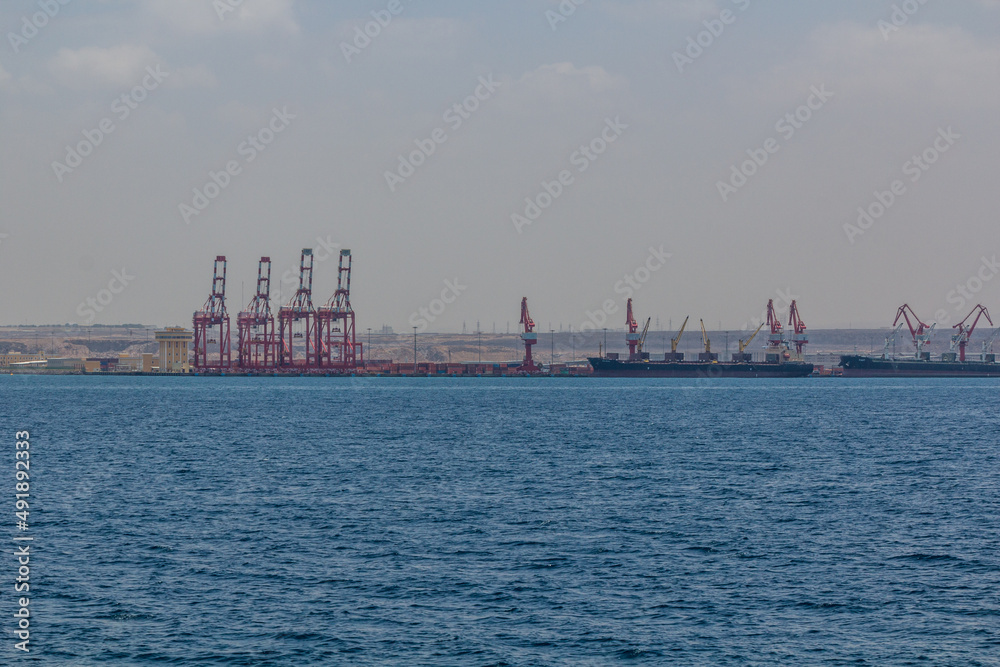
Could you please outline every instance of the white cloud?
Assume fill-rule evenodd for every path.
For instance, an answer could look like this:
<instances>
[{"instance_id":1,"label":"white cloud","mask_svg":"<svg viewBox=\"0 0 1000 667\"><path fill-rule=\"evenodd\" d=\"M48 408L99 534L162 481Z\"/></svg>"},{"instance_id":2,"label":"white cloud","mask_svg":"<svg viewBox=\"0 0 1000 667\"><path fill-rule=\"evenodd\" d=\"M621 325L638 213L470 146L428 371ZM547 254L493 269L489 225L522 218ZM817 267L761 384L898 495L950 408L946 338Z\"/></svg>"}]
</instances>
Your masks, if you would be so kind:
<instances>
[{"instance_id":1,"label":"white cloud","mask_svg":"<svg viewBox=\"0 0 1000 667\"><path fill-rule=\"evenodd\" d=\"M402 16L394 19L368 50L390 60L399 60L433 58L458 58L460 47L471 33L469 24L459 19L447 18L409 18ZM349 42L353 40L357 23L346 23L341 26L342 39Z\"/></svg>"},{"instance_id":2,"label":"white cloud","mask_svg":"<svg viewBox=\"0 0 1000 667\"><path fill-rule=\"evenodd\" d=\"M588 92L600 93L625 87L626 83L624 79L612 75L600 66L577 67L569 62L545 64L523 75L518 82L519 85L558 96L580 92Z\"/></svg>"},{"instance_id":3,"label":"white cloud","mask_svg":"<svg viewBox=\"0 0 1000 667\"><path fill-rule=\"evenodd\" d=\"M619 3L605 3L600 6L609 14L617 18L634 21L644 21L662 19L697 20L717 15L720 10L715 0L638 0L638 1Z\"/></svg>"},{"instance_id":4,"label":"white cloud","mask_svg":"<svg viewBox=\"0 0 1000 667\"><path fill-rule=\"evenodd\" d=\"M193 87L213 88L217 86L217 80L213 73L203 64L185 68L169 69L170 75L166 82L167 86L176 88Z\"/></svg>"},{"instance_id":5,"label":"white cloud","mask_svg":"<svg viewBox=\"0 0 1000 667\"><path fill-rule=\"evenodd\" d=\"M828 83L844 98L849 96L880 100L882 105L891 100L917 105L923 108L946 106L957 109L1000 106L1000 90L993 83L1000 68L1000 48L994 43L983 41L957 28L928 25L909 25L891 34L887 41L874 25L841 24L820 29L811 35L806 53L792 63L771 72L771 95L782 97L783 91L796 96L813 84Z\"/></svg>"},{"instance_id":6,"label":"white cloud","mask_svg":"<svg viewBox=\"0 0 1000 667\"><path fill-rule=\"evenodd\" d=\"M205 0L146 0L147 11L157 20L164 22L181 32L199 34L226 31L258 34L275 31L292 36L300 31L294 16L294 0L244 0L240 3L223 0L212 2Z\"/></svg>"},{"instance_id":7,"label":"white cloud","mask_svg":"<svg viewBox=\"0 0 1000 667\"><path fill-rule=\"evenodd\" d=\"M118 87L135 84L142 72L147 66L155 64L159 60L156 54L146 46L134 45L122 45L108 48L87 47L76 50L65 48L60 49L49 63L49 69L59 82L72 88L85 88L95 86L107 86Z\"/></svg>"}]
</instances>

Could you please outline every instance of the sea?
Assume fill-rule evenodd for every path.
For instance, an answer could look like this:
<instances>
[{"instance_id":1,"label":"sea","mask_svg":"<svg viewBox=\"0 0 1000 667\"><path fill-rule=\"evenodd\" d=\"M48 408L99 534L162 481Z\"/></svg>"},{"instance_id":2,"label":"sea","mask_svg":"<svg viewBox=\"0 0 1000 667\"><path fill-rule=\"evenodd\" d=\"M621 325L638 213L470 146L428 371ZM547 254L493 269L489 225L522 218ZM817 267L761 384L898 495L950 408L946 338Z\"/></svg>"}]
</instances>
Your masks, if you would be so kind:
<instances>
[{"instance_id":1,"label":"sea","mask_svg":"<svg viewBox=\"0 0 1000 667\"><path fill-rule=\"evenodd\" d=\"M1000 381L987 379L875 379L719 380L536 378L83 377L14 375L0 377L0 491L8 536L0 563L0 664L87 665L1000 665ZM16 432L30 431L30 506L25 528L15 527ZM17 547L30 544L30 593L16 593ZM15 647L20 597L31 597L28 652Z\"/></svg>"}]
</instances>

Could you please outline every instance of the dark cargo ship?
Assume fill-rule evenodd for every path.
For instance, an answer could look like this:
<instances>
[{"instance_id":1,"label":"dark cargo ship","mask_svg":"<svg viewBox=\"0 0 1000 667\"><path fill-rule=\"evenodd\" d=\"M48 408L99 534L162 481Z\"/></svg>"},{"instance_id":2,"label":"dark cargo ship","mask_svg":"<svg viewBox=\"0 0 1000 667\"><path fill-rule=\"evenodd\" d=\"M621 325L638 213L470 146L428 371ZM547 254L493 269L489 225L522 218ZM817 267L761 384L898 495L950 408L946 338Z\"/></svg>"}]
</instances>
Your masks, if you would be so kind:
<instances>
[{"instance_id":1,"label":"dark cargo ship","mask_svg":"<svg viewBox=\"0 0 1000 667\"><path fill-rule=\"evenodd\" d=\"M844 377L1000 377L1000 365L992 361L935 361L927 359L886 359L867 356L843 355L840 361Z\"/></svg>"},{"instance_id":2,"label":"dark cargo ship","mask_svg":"<svg viewBox=\"0 0 1000 667\"><path fill-rule=\"evenodd\" d=\"M814 370L813 364L793 361L783 362L755 362L749 361L728 363L695 361L627 361L604 358L588 358L596 377L703 378L713 379L732 378L784 378L809 376Z\"/></svg>"},{"instance_id":3,"label":"dark cargo ship","mask_svg":"<svg viewBox=\"0 0 1000 667\"><path fill-rule=\"evenodd\" d=\"M840 363L845 377L1000 377L1000 364L996 364L996 356L988 351L1000 334L1000 328L982 344L982 356L977 360L966 360L966 349L981 317L993 324L987 309L978 303L964 320L951 327L957 331L952 335L951 350L940 355L940 360L932 360L930 352L924 352L923 348L928 344L936 324L929 326L920 319L907 303L898 308L894 324L895 328L886 339L883 353L880 357L852 355L841 355ZM889 348L904 325L908 326L916 354L909 358L893 358L889 353Z\"/></svg>"}]
</instances>

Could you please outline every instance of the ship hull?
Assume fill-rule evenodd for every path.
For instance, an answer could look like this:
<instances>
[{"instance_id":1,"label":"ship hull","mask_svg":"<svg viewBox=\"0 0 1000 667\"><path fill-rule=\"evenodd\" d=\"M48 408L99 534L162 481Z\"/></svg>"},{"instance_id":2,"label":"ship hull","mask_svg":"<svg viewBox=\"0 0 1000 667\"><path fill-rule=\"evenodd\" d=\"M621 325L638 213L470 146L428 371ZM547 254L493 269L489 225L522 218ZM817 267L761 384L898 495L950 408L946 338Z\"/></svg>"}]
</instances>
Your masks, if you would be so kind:
<instances>
[{"instance_id":1,"label":"ship hull","mask_svg":"<svg viewBox=\"0 0 1000 667\"><path fill-rule=\"evenodd\" d=\"M1000 364L977 361L973 362L957 362L906 360L890 360L852 355L841 356L841 365L844 377L1000 377Z\"/></svg>"},{"instance_id":2,"label":"ship hull","mask_svg":"<svg viewBox=\"0 0 1000 667\"><path fill-rule=\"evenodd\" d=\"M785 378L809 376L815 367L811 364L796 362L772 363L718 363L696 362L663 362L649 361L633 362L595 358L589 358L595 377L698 378L716 379L731 378Z\"/></svg>"}]
</instances>

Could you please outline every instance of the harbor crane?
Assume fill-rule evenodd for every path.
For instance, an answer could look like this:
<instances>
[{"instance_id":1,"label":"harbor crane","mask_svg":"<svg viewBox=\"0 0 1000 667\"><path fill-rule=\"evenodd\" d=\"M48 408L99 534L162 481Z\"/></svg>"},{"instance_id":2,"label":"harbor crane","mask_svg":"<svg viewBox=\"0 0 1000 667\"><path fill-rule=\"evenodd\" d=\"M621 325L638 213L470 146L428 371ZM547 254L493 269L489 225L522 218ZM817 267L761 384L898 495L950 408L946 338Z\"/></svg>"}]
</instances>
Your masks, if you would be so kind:
<instances>
[{"instance_id":1,"label":"harbor crane","mask_svg":"<svg viewBox=\"0 0 1000 667\"><path fill-rule=\"evenodd\" d=\"M738 340L738 344L739 352L733 354L733 361L740 362L748 362L752 361L752 354L745 352L751 343L763 327L765 322L761 322L757 329L746 338Z\"/></svg>"},{"instance_id":2,"label":"harbor crane","mask_svg":"<svg viewBox=\"0 0 1000 667\"><path fill-rule=\"evenodd\" d=\"M634 317L632 301L630 297L627 302L626 319L627 331L626 340L629 350L629 359L630 361L639 359L638 351L641 336L638 332L638 323Z\"/></svg>"},{"instance_id":3,"label":"harbor crane","mask_svg":"<svg viewBox=\"0 0 1000 667\"><path fill-rule=\"evenodd\" d=\"M952 327L958 331L952 337L952 351L957 344L959 351L959 361L965 362L966 358L966 347L976 327L980 318L984 316L992 327L993 324L987 309L982 304L977 304L969 314L959 323ZM968 322L975 314L975 317L969 325Z\"/></svg>"},{"instance_id":4,"label":"harbor crane","mask_svg":"<svg viewBox=\"0 0 1000 667\"><path fill-rule=\"evenodd\" d=\"M793 300L790 305L789 319L788 323L793 329L792 341L796 349L796 355L801 359L804 347L808 342L808 337L806 334L806 326L799 313L796 300Z\"/></svg>"},{"instance_id":5,"label":"harbor crane","mask_svg":"<svg viewBox=\"0 0 1000 667\"><path fill-rule=\"evenodd\" d=\"M756 336L763 327L765 323L761 323L758 327L749 337L745 339L741 339L738 341L739 349L740 353L744 353L747 348L751 343Z\"/></svg>"},{"instance_id":6,"label":"harbor crane","mask_svg":"<svg viewBox=\"0 0 1000 667\"><path fill-rule=\"evenodd\" d=\"M671 351L667 359L669 361L683 361L683 353L679 354L677 351L678 346L690 317L688 315L682 324L682 325L676 336L671 338Z\"/></svg>"},{"instance_id":7,"label":"harbor crane","mask_svg":"<svg viewBox=\"0 0 1000 667\"><path fill-rule=\"evenodd\" d=\"M302 249L300 258L299 287L287 304L279 309L278 317L279 329L279 365L283 367L292 367L299 366L311 369L319 367L319 355L316 348L317 336L317 312L312 301L313 267L314 263L313 252L311 248ZM304 341L304 355L300 360L295 357L295 342L298 338ZM297 323L304 331L295 331Z\"/></svg>"},{"instance_id":8,"label":"harbor crane","mask_svg":"<svg viewBox=\"0 0 1000 667\"><path fill-rule=\"evenodd\" d=\"M890 335L885 338L885 342L883 352L881 356L882 359L886 360L890 359L889 353L889 349L892 344L894 344L896 336L904 325L904 323L900 322L891 333Z\"/></svg>"},{"instance_id":9,"label":"harbor crane","mask_svg":"<svg viewBox=\"0 0 1000 667\"><path fill-rule=\"evenodd\" d=\"M193 338L194 356L193 363L195 370L225 370L231 366L230 316L227 311L225 301L227 262L225 255L216 256L214 264L212 290L211 294L201 310L194 313L193 322L194 333ZM213 347L211 358L209 344Z\"/></svg>"},{"instance_id":10,"label":"harbor crane","mask_svg":"<svg viewBox=\"0 0 1000 667\"><path fill-rule=\"evenodd\" d=\"M981 358L983 362L987 362L989 354L993 344L1000 336L1000 327L994 330L992 335L982 343L982 356Z\"/></svg>"},{"instance_id":11,"label":"harbor crane","mask_svg":"<svg viewBox=\"0 0 1000 667\"><path fill-rule=\"evenodd\" d=\"M637 350L639 358L642 359L643 357L643 349L648 331L651 321L651 317L648 317L643 329L637 346Z\"/></svg>"},{"instance_id":12,"label":"harbor crane","mask_svg":"<svg viewBox=\"0 0 1000 667\"><path fill-rule=\"evenodd\" d=\"M936 324L929 326L922 321L920 319L909 305L904 303L898 310L896 317L893 323L894 326L899 323L901 319L905 322L910 331L916 354L916 359L924 359L923 347L929 342Z\"/></svg>"},{"instance_id":13,"label":"harbor crane","mask_svg":"<svg viewBox=\"0 0 1000 667\"><path fill-rule=\"evenodd\" d=\"M699 353L699 361L708 361L712 362L717 361L718 355L711 352L711 343L706 331L703 319L701 321L700 319L703 342L705 349L704 353Z\"/></svg>"},{"instance_id":14,"label":"harbor crane","mask_svg":"<svg viewBox=\"0 0 1000 667\"><path fill-rule=\"evenodd\" d=\"M780 319L774 307L773 299L769 299L767 306L767 316L766 323L770 329L770 334L768 338L767 345L769 352L773 354L778 352L785 344L783 329Z\"/></svg>"},{"instance_id":15,"label":"harbor crane","mask_svg":"<svg viewBox=\"0 0 1000 667\"><path fill-rule=\"evenodd\" d=\"M272 368L276 366L275 320L270 307L270 291L271 261L269 257L261 257L259 262L256 293L245 310L238 314L238 366L242 369L257 369Z\"/></svg>"},{"instance_id":16,"label":"harbor crane","mask_svg":"<svg viewBox=\"0 0 1000 667\"><path fill-rule=\"evenodd\" d=\"M320 367L334 369L344 372L356 369L359 363L364 361L363 344L356 340L355 312L352 307L350 294L352 270L352 255L350 249L341 249L339 258L337 289L334 294L324 307L318 309L316 315L316 331L317 339L315 347Z\"/></svg>"},{"instance_id":17,"label":"harbor crane","mask_svg":"<svg viewBox=\"0 0 1000 667\"><path fill-rule=\"evenodd\" d=\"M521 304L521 315L519 324L523 325L523 332L521 336L525 349L524 358L521 365L518 370L525 372L537 372L541 368L533 361L532 352L532 348L537 342L537 333L534 332L535 324L530 315L528 307L527 297L523 297Z\"/></svg>"}]
</instances>

